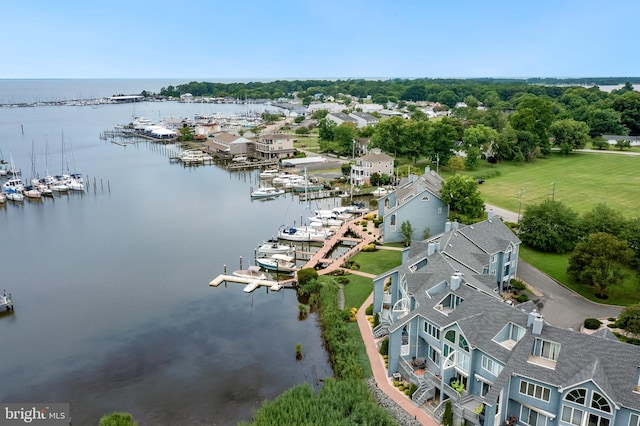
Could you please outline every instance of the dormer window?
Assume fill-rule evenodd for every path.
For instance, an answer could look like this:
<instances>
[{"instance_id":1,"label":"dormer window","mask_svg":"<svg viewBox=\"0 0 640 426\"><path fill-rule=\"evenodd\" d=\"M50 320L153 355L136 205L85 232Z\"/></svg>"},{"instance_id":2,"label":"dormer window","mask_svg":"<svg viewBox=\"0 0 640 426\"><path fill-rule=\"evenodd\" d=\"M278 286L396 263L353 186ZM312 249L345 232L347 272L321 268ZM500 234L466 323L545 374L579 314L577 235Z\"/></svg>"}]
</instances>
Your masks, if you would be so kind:
<instances>
[{"instance_id":1,"label":"dormer window","mask_svg":"<svg viewBox=\"0 0 640 426\"><path fill-rule=\"evenodd\" d=\"M464 301L460 296L450 293L449 293L433 308L447 315L455 309L459 305Z\"/></svg>"},{"instance_id":2,"label":"dormer window","mask_svg":"<svg viewBox=\"0 0 640 426\"><path fill-rule=\"evenodd\" d=\"M560 350L560 344L555 342L548 341L540 338L536 338L532 349L532 353L528 360L530 362L551 369L555 369L556 363L557 362Z\"/></svg>"},{"instance_id":3,"label":"dormer window","mask_svg":"<svg viewBox=\"0 0 640 426\"><path fill-rule=\"evenodd\" d=\"M516 344L525 334L525 328L517 325L513 323L509 322L501 330L492 340L495 342L508 349L511 350Z\"/></svg>"}]
</instances>

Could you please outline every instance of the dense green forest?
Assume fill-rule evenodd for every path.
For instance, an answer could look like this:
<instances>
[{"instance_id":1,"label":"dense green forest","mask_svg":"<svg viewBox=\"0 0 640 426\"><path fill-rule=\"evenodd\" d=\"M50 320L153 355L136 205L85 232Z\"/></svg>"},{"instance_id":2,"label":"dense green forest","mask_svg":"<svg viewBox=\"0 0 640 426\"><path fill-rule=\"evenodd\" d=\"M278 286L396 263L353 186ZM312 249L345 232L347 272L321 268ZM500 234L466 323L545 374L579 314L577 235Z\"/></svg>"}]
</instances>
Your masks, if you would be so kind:
<instances>
[{"instance_id":1,"label":"dense green forest","mask_svg":"<svg viewBox=\"0 0 640 426\"><path fill-rule=\"evenodd\" d=\"M506 101L518 93L529 93L537 95L544 95L554 98L560 97L569 86L593 86L640 83L640 77L554 79L550 78L514 79L406 79L376 80L357 79L351 80L280 80L268 82L231 83L191 82L176 86L162 87L159 94L165 96L178 96L185 93L190 93L195 96L228 97L243 99L267 99L292 98L294 94L306 104L313 100L315 95L338 97L348 95L363 99L371 95L372 102L384 104L389 101L396 102L400 100L413 101L432 101L447 104L463 101L467 96L472 96L485 103L485 99Z\"/></svg>"}]
</instances>

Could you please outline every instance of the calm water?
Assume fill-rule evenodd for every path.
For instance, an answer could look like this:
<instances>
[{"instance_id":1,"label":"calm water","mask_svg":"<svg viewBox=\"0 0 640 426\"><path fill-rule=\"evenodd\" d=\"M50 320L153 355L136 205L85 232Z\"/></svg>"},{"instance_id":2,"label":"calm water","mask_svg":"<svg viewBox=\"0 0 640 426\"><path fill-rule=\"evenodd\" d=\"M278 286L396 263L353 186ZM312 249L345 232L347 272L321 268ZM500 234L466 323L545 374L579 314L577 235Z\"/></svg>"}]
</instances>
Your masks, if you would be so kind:
<instances>
[{"instance_id":1,"label":"calm water","mask_svg":"<svg viewBox=\"0 0 640 426\"><path fill-rule=\"evenodd\" d=\"M129 411L144 425L230 424L250 419L254 408L292 386L332 374L314 316L299 322L296 296L293 291L243 293L239 284L210 288L207 283L227 266L237 270L240 255L246 266L253 258L254 247L275 233L280 225L308 216L308 206L287 195L272 201L250 201L249 188L257 186L256 173L230 173L216 166L185 168L168 162L165 151L147 142L126 148L97 139L100 131L130 120L132 115L152 117L189 117L195 112L243 112L246 106L161 103L91 107L0 108L0 148L6 160L11 156L25 179L30 178L32 142L37 170L42 173L46 161L49 171L63 170L62 144L63 134L70 168L86 174L96 185L83 194L74 193L40 201L0 206L0 287L14 293L15 313L0 316L0 402L72 402L73 425L94 425L101 415L116 410ZM295 362L295 343L302 343L306 356L301 362Z\"/></svg>"}]
</instances>

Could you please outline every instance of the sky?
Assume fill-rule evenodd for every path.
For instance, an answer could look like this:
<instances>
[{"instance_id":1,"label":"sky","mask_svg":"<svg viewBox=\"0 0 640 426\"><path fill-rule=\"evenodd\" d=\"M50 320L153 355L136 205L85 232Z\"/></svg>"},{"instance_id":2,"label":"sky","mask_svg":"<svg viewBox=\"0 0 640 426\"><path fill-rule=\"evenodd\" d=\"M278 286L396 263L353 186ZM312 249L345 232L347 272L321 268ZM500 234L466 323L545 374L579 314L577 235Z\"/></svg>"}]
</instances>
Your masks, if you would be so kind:
<instances>
[{"instance_id":1,"label":"sky","mask_svg":"<svg viewBox=\"0 0 640 426\"><path fill-rule=\"evenodd\" d=\"M491 78L640 76L639 34L640 0L487 0L483 1L429 0L226 0L154 0L1 0L0 5L0 78L159 78L246 79L449 78Z\"/></svg>"}]
</instances>

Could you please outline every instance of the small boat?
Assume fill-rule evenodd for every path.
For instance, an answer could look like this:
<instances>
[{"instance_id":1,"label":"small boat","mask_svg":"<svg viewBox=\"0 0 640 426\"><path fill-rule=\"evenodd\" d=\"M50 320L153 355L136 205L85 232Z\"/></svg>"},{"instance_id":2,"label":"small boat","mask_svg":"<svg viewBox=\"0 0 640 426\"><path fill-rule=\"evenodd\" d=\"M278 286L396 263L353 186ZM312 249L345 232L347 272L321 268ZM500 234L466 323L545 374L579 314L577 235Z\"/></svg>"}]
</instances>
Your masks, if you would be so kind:
<instances>
[{"instance_id":1,"label":"small boat","mask_svg":"<svg viewBox=\"0 0 640 426\"><path fill-rule=\"evenodd\" d=\"M0 310L11 311L13 311L14 307L11 293L10 292L7 296L6 290L4 290L2 296L0 296Z\"/></svg>"},{"instance_id":2,"label":"small boat","mask_svg":"<svg viewBox=\"0 0 640 426\"><path fill-rule=\"evenodd\" d=\"M275 254L268 258L260 258L256 260L259 266L263 268L268 270L279 271L289 271L287 272L295 271L299 269L296 265L293 257L287 255L281 254Z\"/></svg>"},{"instance_id":3,"label":"small boat","mask_svg":"<svg viewBox=\"0 0 640 426\"><path fill-rule=\"evenodd\" d=\"M259 177L262 179L271 179L277 177L279 170L277 169L267 169L261 172L260 171Z\"/></svg>"},{"instance_id":4,"label":"small boat","mask_svg":"<svg viewBox=\"0 0 640 426\"><path fill-rule=\"evenodd\" d=\"M260 254L278 254L276 253L284 254L292 252L295 248L291 245L285 244L280 244L277 240L273 239L265 242L256 250Z\"/></svg>"},{"instance_id":5,"label":"small boat","mask_svg":"<svg viewBox=\"0 0 640 426\"><path fill-rule=\"evenodd\" d=\"M17 202L21 202L24 201L24 196L23 194L12 189L10 189L6 191L6 199Z\"/></svg>"},{"instance_id":6,"label":"small boat","mask_svg":"<svg viewBox=\"0 0 640 426\"><path fill-rule=\"evenodd\" d=\"M5 193L1 192L0 193L0 204L6 203L7 197Z\"/></svg>"},{"instance_id":7,"label":"small boat","mask_svg":"<svg viewBox=\"0 0 640 426\"><path fill-rule=\"evenodd\" d=\"M254 280L255 281L251 281L248 285L245 286L243 290L245 293L249 293L255 290L259 285L258 281Z\"/></svg>"},{"instance_id":8,"label":"small boat","mask_svg":"<svg viewBox=\"0 0 640 426\"><path fill-rule=\"evenodd\" d=\"M382 196L387 194L388 192L387 188L379 187L371 193L373 194L371 195L378 196Z\"/></svg>"},{"instance_id":9,"label":"small boat","mask_svg":"<svg viewBox=\"0 0 640 426\"><path fill-rule=\"evenodd\" d=\"M80 173L73 173L70 175L70 179L68 185L70 190L75 191L84 191L85 188L82 176Z\"/></svg>"},{"instance_id":10,"label":"small boat","mask_svg":"<svg viewBox=\"0 0 640 426\"><path fill-rule=\"evenodd\" d=\"M276 187L261 187L251 192L251 197L254 198L260 198L275 197L284 194L285 192L284 190L275 188Z\"/></svg>"},{"instance_id":11,"label":"small boat","mask_svg":"<svg viewBox=\"0 0 640 426\"><path fill-rule=\"evenodd\" d=\"M249 159L245 156L236 156L231 160L234 162L245 162Z\"/></svg>"},{"instance_id":12,"label":"small boat","mask_svg":"<svg viewBox=\"0 0 640 426\"><path fill-rule=\"evenodd\" d=\"M25 187L24 188L22 192L23 195L28 198L37 199L41 198L41 192L33 186L30 185Z\"/></svg>"},{"instance_id":13,"label":"small boat","mask_svg":"<svg viewBox=\"0 0 640 426\"><path fill-rule=\"evenodd\" d=\"M24 188L24 186L22 182L19 178L12 178L4 182L2 186L2 190L5 192L13 191L16 192L21 192Z\"/></svg>"},{"instance_id":14,"label":"small boat","mask_svg":"<svg viewBox=\"0 0 640 426\"><path fill-rule=\"evenodd\" d=\"M278 234L278 238L284 240L306 242L324 242L332 233L312 227L291 227L285 226L280 228Z\"/></svg>"},{"instance_id":15,"label":"small boat","mask_svg":"<svg viewBox=\"0 0 640 426\"><path fill-rule=\"evenodd\" d=\"M238 277L262 280L266 280L267 278L266 274L261 271L259 266L255 266L251 265L247 270L237 270L233 272L233 275Z\"/></svg>"},{"instance_id":16,"label":"small boat","mask_svg":"<svg viewBox=\"0 0 640 426\"><path fill-rule=\"evenodd\" d=\"M313 183L309 181L304 181L303 179L303 181L295 184L290 187L296 192L315 191L320 191L325 188L323 184L315 183Z\"/></svg>"}]
</instances>

